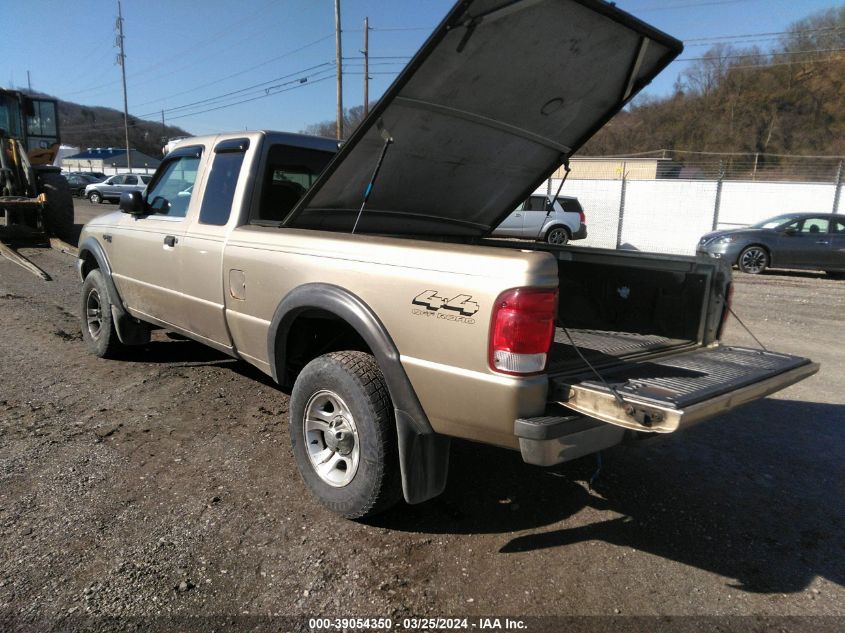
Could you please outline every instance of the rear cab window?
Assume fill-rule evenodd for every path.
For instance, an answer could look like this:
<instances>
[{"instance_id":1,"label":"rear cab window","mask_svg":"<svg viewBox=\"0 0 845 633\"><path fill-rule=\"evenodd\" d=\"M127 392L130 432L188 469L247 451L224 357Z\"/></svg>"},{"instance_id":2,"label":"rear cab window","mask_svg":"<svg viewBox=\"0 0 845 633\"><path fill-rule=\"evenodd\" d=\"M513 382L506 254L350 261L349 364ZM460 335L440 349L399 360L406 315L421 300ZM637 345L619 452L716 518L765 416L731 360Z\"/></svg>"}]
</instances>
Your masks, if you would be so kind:
<instances>
[{"instance_id":1,"label":"rear cab window","mask_svg":"<svg viewBox=\"0 0 845 633\"><path fill-rule=\"evenodd\" d=\"M269 147L264 167L261 173L260 192L257 203L253 206L250 223L279 223L286 217L314 183L334 156L333 152L280 144L274 144Z\"/></svg>"}]
</instances>

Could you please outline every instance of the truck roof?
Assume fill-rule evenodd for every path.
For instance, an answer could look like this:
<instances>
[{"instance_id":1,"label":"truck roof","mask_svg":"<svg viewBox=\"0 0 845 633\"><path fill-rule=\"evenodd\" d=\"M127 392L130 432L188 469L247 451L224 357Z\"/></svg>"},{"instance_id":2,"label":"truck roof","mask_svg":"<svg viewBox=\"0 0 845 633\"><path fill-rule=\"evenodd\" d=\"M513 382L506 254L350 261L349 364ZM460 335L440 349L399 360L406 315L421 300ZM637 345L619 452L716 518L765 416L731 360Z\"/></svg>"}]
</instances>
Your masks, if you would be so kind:
<instances>
[{"instance_id":1,"label":"truck roof","mask_svg":"<svg viewBox=\"0 0 845 633\"><path fill-rule=\"evenodd\" d=\"M339 145L337 140L323 137L269 130L255 130L251 131L227 132L216 134L191 137L180 139L173 149L188 146L194 143L208 143L234 139L247 138L256 143L260 138L265 137L270 143L287 145L330 152L337 152Z\"/></svg>"}]
</instances>

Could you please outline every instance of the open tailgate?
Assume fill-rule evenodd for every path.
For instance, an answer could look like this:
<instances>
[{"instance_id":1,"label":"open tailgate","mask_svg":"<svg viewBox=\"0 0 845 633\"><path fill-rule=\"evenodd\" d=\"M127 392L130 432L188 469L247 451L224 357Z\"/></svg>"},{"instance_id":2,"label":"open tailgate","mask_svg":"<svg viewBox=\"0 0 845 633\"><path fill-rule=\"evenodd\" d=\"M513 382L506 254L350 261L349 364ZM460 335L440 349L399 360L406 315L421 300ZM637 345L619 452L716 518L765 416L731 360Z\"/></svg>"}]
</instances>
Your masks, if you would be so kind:
<instances>
[{"instance_id":1,"label":"open tailgate","mask_svg":"<svg viewBox=\"0 0 845 633\"><path fill-rule=\"evenodd\" d=\"M820 366L805 358L766 351L727 346L720 346L686 352L654 360L624 364L620 367L600 372L605 380L624 401L624 405L593 373L583 373L573 376L551 378L551 399L581 414L630 429L666 433L722 413L791 385L817 372Z\"/></svg>"}]
</instances>

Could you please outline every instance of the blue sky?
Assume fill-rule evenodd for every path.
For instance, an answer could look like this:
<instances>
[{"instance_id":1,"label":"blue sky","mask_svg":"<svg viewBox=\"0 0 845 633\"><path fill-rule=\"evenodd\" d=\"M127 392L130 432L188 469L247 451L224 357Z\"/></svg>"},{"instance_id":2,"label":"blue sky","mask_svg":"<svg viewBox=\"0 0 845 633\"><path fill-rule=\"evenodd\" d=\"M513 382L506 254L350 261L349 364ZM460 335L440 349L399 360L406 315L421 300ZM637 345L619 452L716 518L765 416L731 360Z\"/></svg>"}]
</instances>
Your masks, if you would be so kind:
<instances>
[{"instance_id":1,"label":"blue sky","mask_svg":"<svg viewBox=\"0 0 845 633\"><path fill-rule=\"evenodd\" d=\"M162 107L167 121L198 134L226 130L263 128L298 131L310 123L334 118L334 0L124 0L129 106L131 114L159 121ZM115 65L114 30L117 0L32 0L6 3L4 10L3 58L9 65L0 68L0 85L26 85L26 70L31 72L33 88L73 102L122 108L120 69ZM364 16L370 17L371 100L379 96L452 5L453 0L342 0L343 50L347 58L344 75L344 106L362 104L362 73L360 65ZM791 23L816 11L841 4L827 0L619 0L616 5L682 40L783 31ZM670 92L678 74L689 62L675 62L646 91L661 96ZM708 46L690 40L681 59L700 56ZM248 99L252 101L203 113L218 106ZM227 93L235 93L217 101L198 103ZM764 48L772 43L764 39L757 44Z\"/></svg>"}]
</instances>

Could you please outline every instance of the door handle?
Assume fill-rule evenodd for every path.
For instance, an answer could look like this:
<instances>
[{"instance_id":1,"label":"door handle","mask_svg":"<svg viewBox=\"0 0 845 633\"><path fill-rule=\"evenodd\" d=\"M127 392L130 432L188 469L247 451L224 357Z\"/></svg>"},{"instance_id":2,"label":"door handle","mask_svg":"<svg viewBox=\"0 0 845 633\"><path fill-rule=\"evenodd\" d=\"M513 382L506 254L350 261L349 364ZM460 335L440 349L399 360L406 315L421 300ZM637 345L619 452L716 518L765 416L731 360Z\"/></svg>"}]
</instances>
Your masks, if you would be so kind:
<instances>
[{"instance_id":1,"label":"door handle","mask_svg":"<svg viewBox=\"0 0 845 633\"><path fill-rule=\"evenodd\" d=\"M830 242L827 240L817 240L816 243L819 244L824 245L828 245Z\"/></svg>"},{"instance_id":2,"label":"door handle","mask_svg":"<svg viewBox=\"0 0 845 633\"><path fill-rule=\"evenodd\" d=\"M169 235L165 237L163 241L165 245L170 247L174 247L178 241L176 237L174 236Z\"/></svg>"},{"instance_id":3,"label":"door handle","mask_svg":"<svg viewBox=\"0 0 845 633\"><path fill-rule=\"evenodd\" d=\"M515 216L513 217L521 217L521 213L517 213L513 215Z\"/></svg>"}]
</instances>

